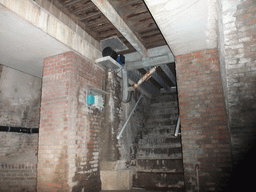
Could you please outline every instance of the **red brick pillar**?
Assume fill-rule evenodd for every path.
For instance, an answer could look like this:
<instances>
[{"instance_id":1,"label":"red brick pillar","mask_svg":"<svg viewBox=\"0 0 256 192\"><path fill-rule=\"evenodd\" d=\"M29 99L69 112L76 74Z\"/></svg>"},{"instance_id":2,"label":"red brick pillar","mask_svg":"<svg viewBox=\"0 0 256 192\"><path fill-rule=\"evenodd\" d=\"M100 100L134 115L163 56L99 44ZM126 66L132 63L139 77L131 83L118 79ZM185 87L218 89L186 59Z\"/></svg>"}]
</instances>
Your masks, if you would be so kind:
<instances>
[{"instance_id":1,"label":"red brick pillar","mask_svg":"<svg viewBox=\"0 0 256 192\"><path fill-rule=\"evenodd\" d=\"M43 191L85 191L94 191L91 189L100 189L100 183L98 165L99 149L98 145L100 128L100 112L95 109L89 109L86 104L86 93L88 86L101 89L103 71L92 62L84 59L72 52L62 54L44 59L44 65L42 89L41 114L40 118L39 141L38 164L37 187L38 192Z\"/></svg>"},{"instance_id":2,"label":"red brick pillar","mask_svg":"<svg viewBox=\"0 0 256 192\"><path fill-rule=\"evenodd\" d=\"M181 121L181 128L183 151L185 178L185 185L187 190L196 190L196 180L197 180L195 168L199 164L199 177L200 191L225 191L225 187L227 187L227 182L231 169L231 153L230 138L227 123L227 118L226 114L219 66L218 53L217 49L209 49L178 56L175 58L176 62L177 78L179 102Z\"/></svg>"}]
</instances>

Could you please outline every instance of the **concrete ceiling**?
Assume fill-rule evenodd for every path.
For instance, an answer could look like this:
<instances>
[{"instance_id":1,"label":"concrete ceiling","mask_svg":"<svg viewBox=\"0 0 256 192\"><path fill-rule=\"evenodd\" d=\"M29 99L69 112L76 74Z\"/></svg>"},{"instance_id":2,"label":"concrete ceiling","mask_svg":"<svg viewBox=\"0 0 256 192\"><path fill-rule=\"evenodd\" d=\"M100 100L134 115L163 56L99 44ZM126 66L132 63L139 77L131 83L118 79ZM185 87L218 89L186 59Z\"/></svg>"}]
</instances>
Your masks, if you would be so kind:
<instances>
[{"instance_id":1,"label":"concrete ceiling","mask_svg":"<svg viewBox=\"0 0 256 192\"><path fill-rule=\"evenodd\" d=\"M144 0L148 8L156 22L169 46L175 56L192 52L205 49L216 48L217 46L217 37L216 30L217 24L216 17L216 0L151 0Z\"/></svg>"},{"instance_id":2,"label":"concrete ceiling","mask_svg":"<svg viewBox=\"0 0 256 192\"><path fill-rule=\"evenodd\" d=\"M144 0L155 21L168 45L175 56L192 52L204 49L217 48L216 22L216 15L215 6L216 0ZM38 77L42 77L43 58L72 50L69 47L61 43L41 30L22 19L14 13L0 5L0 35L1 39L0 48L0 63ZM136 25L137 21L148 21L149 19L141 0L130 1L126 0L118 1L110 0L116 10L118 6L121 7L129 6L130 12L126 9L126 14L117 13L127 22L127 18L132 18L135 20L128 25L135 35L144 35L144 32L140 34L131 24ZM84 1L70 0L63 0L60 2L67 2L68 6L63 3L68 9L71 5L75 6L78 2L76 12L70 12L78 14L80 9L84 9L84 7L80 7L79 3ZM149 31L151 36L144 36L147 38L153 38L156 28L152 25L153 32ZM81 16L86 16L87 19L94 17L95 13L91 15L78 15ZM133 5L142 7L139 9L133 8ZM151 23L147 24L148 30L150 30ZM104 6L99 3L98 10ZM81 12L84 14L91 14L91 12ZM102 2L98 0L93 0L93 2ZM143 40L143 36L139 36L139 39ZM88 0L83 2L92 3ZM99 22L95 20L98 26ZM144 45L149 46L142 41ZM136 16L139 19L136 21ZM116 18L119 19L117 14ZM157 43L155 46L159 46Z\"/></svg>"},{"instance_id":3,"label":"concrete ceiling","mask_svg":"<svg viewBox=\"0 0 256 192\"><path fill-rule=\"evenodd\" d=\"M26 21L22 19L14 13L4 7L0 5L0 55L0 63L7 66L21 71L38 77L42 77L43 63L43 59L53 55L55 55L72 50L56 40L41 30L35 27Z\"/></svg>"}]
</instances>

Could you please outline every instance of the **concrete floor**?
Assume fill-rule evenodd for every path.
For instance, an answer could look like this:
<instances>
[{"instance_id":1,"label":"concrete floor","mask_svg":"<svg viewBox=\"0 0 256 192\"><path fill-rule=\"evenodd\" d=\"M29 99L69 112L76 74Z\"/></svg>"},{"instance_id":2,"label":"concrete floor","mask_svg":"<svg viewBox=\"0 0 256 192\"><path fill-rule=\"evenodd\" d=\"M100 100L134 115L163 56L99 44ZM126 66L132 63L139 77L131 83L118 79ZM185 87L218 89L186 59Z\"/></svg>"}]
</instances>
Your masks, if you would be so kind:
<instances>
[{"instance_id":1,"label":"concrete floor","mask_svg":"<svg viewBox=\"0 0 256 192\"><path fill-rule=\"evenodd\" d=\"M154 191L150 190L150 191L149 190L141 189L133 189L129 190L110 190L112 191L105 190L101 190L101 192L144 192L142 191L146 192L158 192L160 191Z\"/></svg>"},{"instance_id":2,"label":"concrete floor","mask_svg":"<svg viewBox=\"0 0 256 192\"><path fill-rule=\"evenodd\" d=\"M135 189L127 190L110 190L112 191L106 190L101 190L101 192L141 192L145 191L146 192L146 190L144 189L139 189L133 188Z\"/></svg>"},{"instance_id":3,"label":"concrete floor","mask_svg":"<svg viewBox=\"0 0 256 192\"><path fill-rule=\"evenodd\" d=\"M103 190L100 192L139 192L146 191L146 190L142 190L132 189L130 190L113 190L111 191ZM149 191L147 191L147 192L148 192Z\"/></svg>"}]
</instances>

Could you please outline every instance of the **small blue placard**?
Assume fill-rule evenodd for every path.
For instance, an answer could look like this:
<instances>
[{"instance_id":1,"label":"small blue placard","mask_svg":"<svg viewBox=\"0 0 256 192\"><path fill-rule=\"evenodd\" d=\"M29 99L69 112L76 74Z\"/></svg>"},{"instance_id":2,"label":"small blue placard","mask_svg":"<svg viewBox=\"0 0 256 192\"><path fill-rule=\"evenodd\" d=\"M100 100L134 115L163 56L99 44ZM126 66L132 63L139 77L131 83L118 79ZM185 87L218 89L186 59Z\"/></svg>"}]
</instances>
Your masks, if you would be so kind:
<instances>
[{"instance_id":1,"label":"small blue placard","mask_svg":"<svg viewBox=\"0 0 256 192\"><path fill-rule=\"evenodd\" d=\"M93 95L88 95L87 98L87 104L92 105L95 103L95 99Z\"/></svg>"}]
</instances>

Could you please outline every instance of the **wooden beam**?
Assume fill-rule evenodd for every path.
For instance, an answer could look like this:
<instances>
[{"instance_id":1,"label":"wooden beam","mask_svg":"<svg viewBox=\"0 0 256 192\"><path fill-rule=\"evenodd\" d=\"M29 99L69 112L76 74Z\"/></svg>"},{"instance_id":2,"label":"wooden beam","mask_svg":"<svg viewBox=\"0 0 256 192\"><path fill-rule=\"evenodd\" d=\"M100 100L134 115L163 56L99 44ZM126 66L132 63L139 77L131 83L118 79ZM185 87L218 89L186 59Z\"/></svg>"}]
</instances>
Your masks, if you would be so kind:
<instances>
[{"instance_id":1,"label":"wooden beam","mask_svg":"<svg viewBox=\"0 0 256 192\"><path fill-rule=\"evenodd\" d=\"M93 8L96 6L93 4L90 6L88 6L86 7L72 12L72 14L76 14L80 12L88 10Z\"/></svg>"},{"instance_id":2,"label":"wooden beam","mask_svg":"<svg viewBox=\"0 0 256 192\"><path fill-rule=\"evenodd\" d=\"M130 43L140 54L141 56L146 57L147 57L147 51L143 44L142 44L136 36L124 21L115 10L109 2L108 0L91 0L98 8L108 19L120 32Z\"/></svg>"},{"instance_id":3,"label":"wooden beam","mask_svg":"<svg viewBox=\"0 0 256 192\"><path fill-rule=\"evenodd\" d=\"M84 20L91 17L96 16L101 14L102 13L98 12L90 15L84 16L86 17L79 18L79 20Z\"/></svg>"},{"instance_id":4,"label":"wooden beam","mask_svg":"<svg viewBox=\"0 0 256 192\"><path fill-rule=\"evenodd\" d=\"M80 2L82 0L75 0L73 1L72 1L66 4L63 5L66 7L67 7L73 4Z\"/></svg>"}]
</instances>

